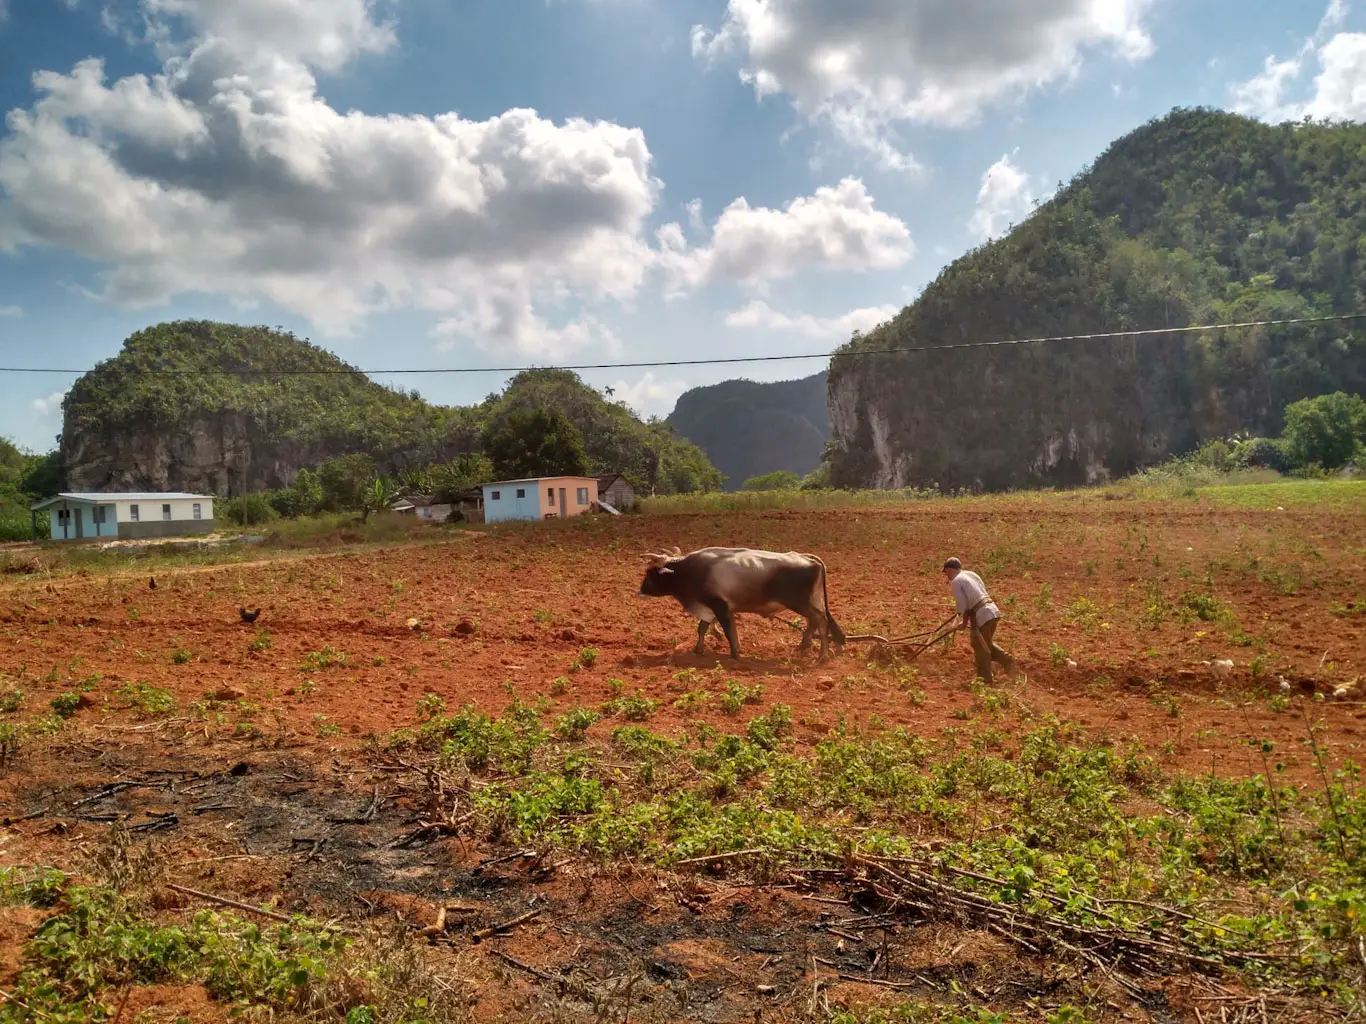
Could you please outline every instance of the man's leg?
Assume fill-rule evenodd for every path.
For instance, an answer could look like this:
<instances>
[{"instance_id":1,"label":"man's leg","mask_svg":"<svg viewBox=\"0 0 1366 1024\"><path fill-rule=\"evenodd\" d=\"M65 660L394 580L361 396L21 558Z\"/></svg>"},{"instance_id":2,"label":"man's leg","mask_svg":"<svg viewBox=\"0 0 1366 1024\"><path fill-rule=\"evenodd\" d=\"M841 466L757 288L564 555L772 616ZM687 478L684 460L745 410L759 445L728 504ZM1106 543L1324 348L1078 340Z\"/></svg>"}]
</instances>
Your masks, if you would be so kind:
<instances>
[{"instance_id":1,"label":"man's leg","mask_svg":"<svg viewBox=\"0 0 1366 1024\"><path fill-rule=\"evenodd\" d=\"M1014 659L994 642L994 635L999 619L993 619L980 628L984 644L989 653L989 660L998 662L1012 675L1014 671Z\"/></svg>"},{"instance_id":2,"label":"man's leg","mask_svg":"<svg viewBox=\"0 0 1366 1024\"><path fill-rule=\"evenodd\" d=\"M986 627L978 627L974 619L970 632L976 667L977 676L990 685L993 681L989 640L984 633L984 628L994 627L994 622L988 623Z\"/></svg>"}]
</instances>

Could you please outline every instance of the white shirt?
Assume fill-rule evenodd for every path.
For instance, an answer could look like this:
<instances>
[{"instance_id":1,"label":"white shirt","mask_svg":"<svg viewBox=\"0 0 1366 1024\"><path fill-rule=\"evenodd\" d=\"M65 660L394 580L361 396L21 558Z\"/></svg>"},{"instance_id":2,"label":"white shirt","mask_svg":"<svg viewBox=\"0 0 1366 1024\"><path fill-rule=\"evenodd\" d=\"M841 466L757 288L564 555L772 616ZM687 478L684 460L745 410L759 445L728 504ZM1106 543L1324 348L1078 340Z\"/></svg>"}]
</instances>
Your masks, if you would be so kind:
<instances>
[{"instance_id":1,"label":"white shirt","mask_svg":"<svg viewBox=\"0 0 1366 1024\"><path fill-rule=\"evenodd\" d=\"M1001 617L1000 611L989 597L983 582L977 574L968 570L960 570L950 584L956 604L957 612L961 616L980 601L983 602L976 612L974 617L979 628L986 623Z\"/></svg>"}]
</instances>

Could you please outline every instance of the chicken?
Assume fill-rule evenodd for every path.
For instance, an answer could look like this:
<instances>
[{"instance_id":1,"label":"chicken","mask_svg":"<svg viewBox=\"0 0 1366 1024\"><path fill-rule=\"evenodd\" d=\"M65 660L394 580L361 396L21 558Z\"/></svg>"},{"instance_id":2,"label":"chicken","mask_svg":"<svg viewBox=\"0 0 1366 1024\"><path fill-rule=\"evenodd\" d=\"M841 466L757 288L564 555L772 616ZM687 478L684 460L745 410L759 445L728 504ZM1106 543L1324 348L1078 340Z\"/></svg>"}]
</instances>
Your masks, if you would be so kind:
<instances>
[{"instance_id":1,"label":"chicken","mask_svg":"<svg viewBox=\"0 0 1366 1024\"><path fill-rule=\"evenodd\" d=\"M253 611L249 611L244 608L239 608L239 614L242 621L249 624L254 623L262 612L259 607Z\"/></svg>"},{"instance_id":2,"label":"chicken","mask_svg":"<svg viewBox=\"0 0 1366 1024\"><path fill-rule=\"evenodd\" d=\"M149 577L149 589L154 590L158 587L154 577Z\"/></svg>"}]
</instances>

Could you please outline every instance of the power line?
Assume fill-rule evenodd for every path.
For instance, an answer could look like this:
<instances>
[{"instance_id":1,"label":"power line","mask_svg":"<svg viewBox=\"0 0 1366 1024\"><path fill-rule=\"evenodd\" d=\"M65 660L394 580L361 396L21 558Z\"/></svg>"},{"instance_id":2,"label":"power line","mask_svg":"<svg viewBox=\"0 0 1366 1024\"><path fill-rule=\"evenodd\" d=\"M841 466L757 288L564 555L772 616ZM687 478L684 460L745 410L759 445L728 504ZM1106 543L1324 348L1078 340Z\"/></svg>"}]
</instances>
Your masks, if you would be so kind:
<instances>
[{"instance_id":1,"label":"power line","mask_svg":"<svg viewBox=\"0 0 1366 1024\"><path fill-rule=\"evenodd\" d=\"M796 361L877 355L892 355L996 347L1031 345L1075 341L1104 340L1199 333L1250 328L1366 320L1366 313L1345 314L1229 323L1020 338L955 342L946 344L772 355L601 363L566 364L557 366L447 367L384 369L288 369L266 370L188 369L144 369L133 372L146 375L185 376L245 376L408 375L493 373L506 374L541 369L554 369L575 371L655 368ZM44 367L0 367L0 373L84 374L87 370Z\"/></svg>"}]
</instances>

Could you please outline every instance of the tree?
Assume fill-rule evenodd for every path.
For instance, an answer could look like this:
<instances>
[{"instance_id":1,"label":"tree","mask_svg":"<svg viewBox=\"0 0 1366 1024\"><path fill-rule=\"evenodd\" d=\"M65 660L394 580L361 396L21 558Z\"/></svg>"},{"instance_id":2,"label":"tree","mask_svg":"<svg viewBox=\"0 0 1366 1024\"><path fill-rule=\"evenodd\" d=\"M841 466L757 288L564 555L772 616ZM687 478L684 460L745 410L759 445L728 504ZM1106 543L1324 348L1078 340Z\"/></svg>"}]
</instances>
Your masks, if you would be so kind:
<instances>
[{"instance_id":1,"label":"tree","mask_svg":"<svg viewBox=\"0 0 1366 1024\"><path fill-rule=\"evenodd\" d=\"M361 452L325 459L318 469L318 479L323 497L323 506L330 511L353 511L362 509L366 499L366 493L376 478L376 465L371 457Z\"/></svg>"},{"instance_id":2,"label":"tree","mask_svg":"<svg viewBox=\"0 0 1366 1024\"><path fill-rule=\"evenodd\" d=\"M502 427L490 427L485 433L483 441L496 475L508 478L536 477L554 475L587 476L588 464L580 432L566 416L555 409L542 408L518 409L511 412Z\"/></svg>"},{"instance_id":3,"label":"tree","mask_svg":"<svg viewBox=\"0 0 1366 1024\"><path fill-rule=\"evenodd\" d=\"M387 477L381 475L375 477L366 489L361 509L361 522L366 523L371 514L388 509L398 495L399 488L396 482Z\"/></svg>"},{"instance_id":4,"label":"tree","mask_svg":"<svg viewBox=\"0 0 1366 1024\"><path fill-rule=\"evenodd\" d=\"M1366 442L1366 399L1340 391L1294 402L1286 407L1283 443L1293 464L1300 467L1319 466L1325 469L1336 469L1358 457L1361 448Z\"/></svg>"},{"instance_id":5,"label":"tree","mask_svg":"<svg viewBox=\"0 0 1366 1024\"><path fill-rule=\"evenodd\" d=\"M292 487L276 492L272 499L272 504L281 515L295 517L316 515L324 506L324 492L317 475L305 468L298 473Z\"/></svg>"},{"instance_id":6,"label":"tree","mask_svg":"<svg viewBox=\"0 0 1366 1024\"><path fill-rule=\"evenodd\" d=\"M786 470L780 470L749 478L743 483L743 490L750 491L767 491L796 490L801 484L801 479L796 473Z\"/></svg>"},{"instance_id":7,"label":"tree","mask_svg":"<svg viewBox=\"0 0 1366 1024\"><path fill-rule=\"evenodd\" d=\"M459 455L447 463L429 468L428 475L433 496L439 502L455 502L464 490L493 479L495 474L493 464L489 457L481 452L472 452Z\"/></svg>"}]
</instances>

